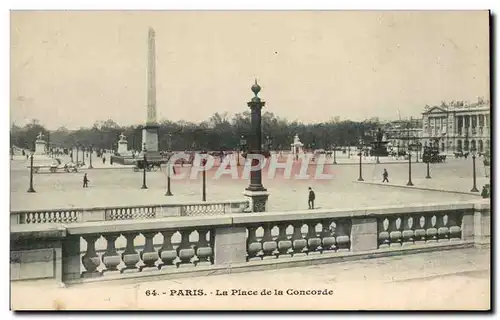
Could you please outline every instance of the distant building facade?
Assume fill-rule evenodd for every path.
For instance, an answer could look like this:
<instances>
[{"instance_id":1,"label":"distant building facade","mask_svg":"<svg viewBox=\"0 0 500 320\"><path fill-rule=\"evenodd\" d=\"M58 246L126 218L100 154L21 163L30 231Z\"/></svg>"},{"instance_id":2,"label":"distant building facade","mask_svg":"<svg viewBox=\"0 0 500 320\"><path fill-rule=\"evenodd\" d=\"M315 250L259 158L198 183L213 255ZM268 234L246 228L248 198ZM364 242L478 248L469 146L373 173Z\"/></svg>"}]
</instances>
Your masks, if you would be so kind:
<instances>
[{"instance_id":1,"label":"distant building facade","mask_svg":"<svg viewBox=\"0 0 500 320\"><path fill-rule=\"evenodd\" d=\"M422 134L423 132L421 119L413 119L409 120L399 120L393 121L386 123L382 130L383 130L385 137L386 141L388 141L389 145L394 151L403 150L407 150L409 145L420 143L423 145L422 140Z\"/></svg>"},{"instance_id":2,"label":"distant building facade","mask_svg":"<svg viewBox=\"0 0 500 320\"><path fill-rule=\"evenodd\" d=\"M441 152L467 152L473 150L480 152L486 152L490 150L490 129L491 125L490 114L490 102L479 99L477 103L469 104L462 102L453 102L449 105L443 104L441 106L427 107L422 114L423 133L422 138L424 145L434 145L438 146Z\"/></svg>"}]
</instances>

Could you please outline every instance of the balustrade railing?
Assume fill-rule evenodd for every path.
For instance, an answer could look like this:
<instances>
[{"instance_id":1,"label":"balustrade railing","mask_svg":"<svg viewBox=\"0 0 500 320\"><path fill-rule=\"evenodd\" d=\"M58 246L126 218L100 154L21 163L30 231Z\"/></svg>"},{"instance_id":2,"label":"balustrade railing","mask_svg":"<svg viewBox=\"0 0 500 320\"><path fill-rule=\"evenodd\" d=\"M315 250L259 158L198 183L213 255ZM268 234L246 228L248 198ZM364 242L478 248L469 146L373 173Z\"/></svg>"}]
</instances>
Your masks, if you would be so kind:
<instances>
[{"instance_id":1,"label":"balustrade railing","mask_svg":"<svg viewBox=\"0 0 500 320\"><path fill-rule=\"evenodd\" d=\"M364 254L369 254L418 249L439 250L443 248L461 248L479 243L488 243L490 235L489 228L490 210L489 203L475 201L452 204L360 209L356 210L315 210L279 213L273 212L240 214L208 215L147 219L112 221L107 223L95 222L70 223L63 225L24 224L11 226L11 237L16 240L33 235L33 247L38 252L43 243L44 226L50 234L50 246L55 242L54 234L59 234L63 258L54 263L61 263L63 281L82 281L87 278L118 279L130 276L161 275L175 273L184 266L191 272L241 268L251 270L257 266L272 264L286 265L294 261L327 261ZM26 251L29 243L24 240L17 250L15 242L11 242L11 255ZM144 209L137 212L144 215L153 214L152 210ZM127 210L123 215L133 214Z\"/></svg>"},{"instance_id":2,"label":"balustrade railing","mask_svg":"<svg viewBox=\"0 0 500 320\"><path fill-rule=\"evenodd\" d=\"M304 256L312 254L343 252L350 250L350 241L351 223L350 219L331 219L285 222L278 222L252 225L247 227L247 261L259 260L271 257L278 258L300 256Z\"/></svg>"},{"instance_id":3,"label":"balustrade railing","mask_svg":"<svg viewBox=\"0 0 500 320\"><path fill-rule=\"evenodd\" d=\"M210 227L152 230L123 232L101 233L81 235L80 241L84 241L87 246L82 257L81 276L84 278L117 274L148 271L156 271L161 272L169 269L176 268L186 265L193 266L213 264L214 258L214 245L213 232ZM125 242L125 247L116 247L120 237ZM98 248L100 238L104 240L106 249ZM143 241L136 241L142 236Z\"/></svg>"},{"instance_id":4,"label":"balustrade railing","mask_svg":"<svg viewBox=\"0 0 500 320\"><path fill-rule=\"evenodd\" d=\"M460 240L462 232L462 217L465 212L459 211L452 211L448 212L427 213L419 213L407 215L396 215L378 218L378 238L379 248L417 244L435 243L447 241Z\"/></svg>"},{"instance_id":5,"label":"balustrade railing","mask_svg":"<svg viewBox=\"0 0 500 320\"><path fill-rule=\"evenodd\" d=\"M137 220L135 219L151 219L175 216L189 216L214 215L245 212L249 210L249 204L248 200L239 200L235 201L203 202L176 204L167 204L138 206L116 207L76 208L45 210L21 211L11 211L11 224L18 224L73 223L95 221Z\"/></svg>"}]
</instances>

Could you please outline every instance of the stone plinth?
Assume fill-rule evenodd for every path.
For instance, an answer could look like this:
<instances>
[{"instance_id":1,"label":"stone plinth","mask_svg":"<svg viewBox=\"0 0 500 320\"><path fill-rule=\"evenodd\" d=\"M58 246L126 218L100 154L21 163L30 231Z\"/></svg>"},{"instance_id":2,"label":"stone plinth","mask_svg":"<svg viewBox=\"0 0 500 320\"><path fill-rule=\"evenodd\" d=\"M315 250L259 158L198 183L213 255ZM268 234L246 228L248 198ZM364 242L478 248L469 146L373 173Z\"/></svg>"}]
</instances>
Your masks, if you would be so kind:
<instances>
[{"instance_id":1,"label":"stone plinth","mask_svg":"<svg viewBox=\"0 0 500 320\"><path fill-rule=\"evenodd\" d=\"M121 155L129 154L128 153L128 142L123 140L120 140L118 143L118 148L117 153Z\"/></svg>"},{"instance_id":2,"label":"stone plinth","mask_svg":"<svg viewBox=\"0 0 500 320\"><path fill-rule=\"evenodd\" d=\"M268 202L269 192L265 191L255 191L245 190L243 194L244 194L244 196L248 198L250 203L249 206L252 212L266 212L267 210L267 206Z\"/></svg>"},{"instance_id":3,"label":"stone plinth","mask_svg":"<svg viewBox=\"0 0 500 320\"><path fill-rule=\"evenodd\" d=\"M143 147L145 143L147 152L157 152L159 151L158 142L158 126L156 125L148 125L143 129L142 136L142 143Z\"/></svg>"},{"instance_id":4,"label":"stone plinth","mask_svg":"<svg viewBox=\"0 0 500 320\"><path fill-rule=\"evenodd\" d=\"M43 140L36 140L35 143L35 155L45 155L46 153L46 142Z\"/></svg>"}]
</instances>

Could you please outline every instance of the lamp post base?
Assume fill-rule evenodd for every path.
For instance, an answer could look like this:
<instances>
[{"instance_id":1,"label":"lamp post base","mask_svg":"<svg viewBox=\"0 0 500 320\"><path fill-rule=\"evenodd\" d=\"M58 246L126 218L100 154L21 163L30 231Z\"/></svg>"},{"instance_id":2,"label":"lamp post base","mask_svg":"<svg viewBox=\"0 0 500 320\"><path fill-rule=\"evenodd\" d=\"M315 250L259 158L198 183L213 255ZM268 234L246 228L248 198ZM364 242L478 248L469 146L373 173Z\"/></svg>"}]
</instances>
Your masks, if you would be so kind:
<instances>
[{"instance_id":1,"label":"lamp post base","mask_svg":"<svg viewBox=\"0 0 500 320\"><path fill-rule=\"evenodd\" d=\"M245 196L249 198L250 202L249 206L251 210L251 212L265 212L267 209L267 205L269 194L267 191L255 191L245 190L244 195Z\"/></svg>"},{"instance_id":2,"label":"lamp post base","mask_svg":"<svg viewBox=\"0 0 500 320\"><path fill-rule=\"evenodd\" d=\"M479 192L479 191L475 186L469 191L472 192Z\"/></svg>"},{"instance_id":3,"label":"lamp post base","mask_svg":"<svg viewBox=\"0 0 500 320\"><path fill-rule=\"evenodd\" d=\"M359 181L363 181L365 180L361 177L360 177L356 180Z\"/></svg>"},{"instance_id":4,"label":"lamp post base","mask_svg":"<svg viewBox=\"0 0 500 320\"><path fill-rule=\"evenodd\" d=\"M31 186L27 191L27 193L36 193L36 192Z\"/></svg>"},{"instance_id":5,"label":"lamp post base","mask_svg":"<svg viewBox=\"0 0 500 320\"><path fill-rule=\"evenodd\" d=\"M167 193L166 191L165 196L173 196L173 194L169 191L171 190L167 190Z\"/></svg>"},{"instance_id":6,"label":"lamp post base","mask_svg":"<svg viewBox=\"0 0 500 320\"><path fill-rule=\"evenodd\" d=\"M409 182L408 180L407 186L413 186L414 185L411 180Z\"/></svg>"},{"instance_id":7,"label":"lamp post base","mask_svg":"<svg viewBox=\"0 0 500 320\"><path fill-rule=\"evenodd\" d=\"M145 185L142 185L141 189L147 189L149 188Z\"/></svg>"}]
</instances>

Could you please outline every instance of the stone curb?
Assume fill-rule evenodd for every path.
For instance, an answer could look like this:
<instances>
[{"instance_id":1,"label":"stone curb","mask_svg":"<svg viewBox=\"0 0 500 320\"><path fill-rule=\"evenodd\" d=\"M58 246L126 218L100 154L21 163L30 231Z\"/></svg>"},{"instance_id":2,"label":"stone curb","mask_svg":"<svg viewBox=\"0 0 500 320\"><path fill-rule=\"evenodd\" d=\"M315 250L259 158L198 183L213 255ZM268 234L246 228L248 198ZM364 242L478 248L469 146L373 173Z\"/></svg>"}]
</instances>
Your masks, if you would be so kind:
<instances>
[{"instance_id":1,"label":"stone curb","mask_svg":"<svg viewBox=\"0 0 500 320\"><path fill-rule=\"evenodd\" d=\"M449 190L438 189L421 187L410 186L402 185L388 184L384 184L376 182L362 181L354 181L352 182L363 184L382 186L388 187L401 188L429 191L434 191L447 193L460 194L468 195L481 197L481 194L479 193L466 192Z\"/></svg>"}]
</instances>

